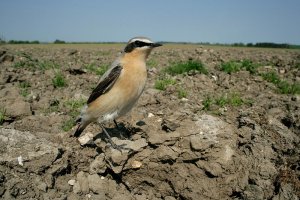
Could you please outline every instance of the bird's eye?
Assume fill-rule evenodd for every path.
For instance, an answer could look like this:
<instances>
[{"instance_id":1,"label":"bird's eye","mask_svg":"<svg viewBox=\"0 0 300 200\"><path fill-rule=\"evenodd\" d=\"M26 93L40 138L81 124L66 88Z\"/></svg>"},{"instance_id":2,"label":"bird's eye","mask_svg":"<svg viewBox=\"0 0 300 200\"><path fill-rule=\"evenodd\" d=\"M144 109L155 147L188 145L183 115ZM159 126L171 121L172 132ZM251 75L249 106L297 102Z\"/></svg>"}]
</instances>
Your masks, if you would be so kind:
<instances>
[{"instance_id":1,"label":"bird's eye","mask_svg":"<svg viewBox=\"0 0 300 200\"><path fill-rule=\"evenodd\" d=\"M136 46L141 47L142 46L142 42L140 41L135 41Z\"/></svg>"}]
</instances>

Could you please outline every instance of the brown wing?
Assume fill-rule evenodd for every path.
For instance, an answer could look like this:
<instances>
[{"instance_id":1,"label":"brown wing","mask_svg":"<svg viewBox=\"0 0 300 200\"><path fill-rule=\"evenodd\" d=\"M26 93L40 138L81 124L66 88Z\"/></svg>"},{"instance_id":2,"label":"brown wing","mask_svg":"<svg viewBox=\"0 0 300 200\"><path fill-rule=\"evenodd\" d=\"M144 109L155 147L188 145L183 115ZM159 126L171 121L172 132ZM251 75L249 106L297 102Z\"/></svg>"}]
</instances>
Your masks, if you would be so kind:
<instances>
[{"instance_id":1,"label":"brown wing","mask_svg":"<svg viewBox=\"0 0 300 200\"><path fill-rule=\"evenodd\" d=\"M116 81L119 76L121 72L122 68L121 66L115 66L110 72L98 85L92 92L87 102L87 104L91 103L92 102L100 96L105 93L109 91Z\"/></svg>"}]
</instances>

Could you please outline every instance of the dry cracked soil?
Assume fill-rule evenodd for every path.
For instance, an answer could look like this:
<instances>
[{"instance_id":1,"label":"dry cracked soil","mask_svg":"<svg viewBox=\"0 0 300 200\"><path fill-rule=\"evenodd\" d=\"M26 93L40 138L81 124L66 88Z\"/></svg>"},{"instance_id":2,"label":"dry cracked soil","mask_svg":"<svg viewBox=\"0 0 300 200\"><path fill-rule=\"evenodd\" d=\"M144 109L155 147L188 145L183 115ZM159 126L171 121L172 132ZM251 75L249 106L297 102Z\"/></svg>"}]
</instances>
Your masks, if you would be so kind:
<instances>
[{"instance_id":1,"label":"dry cracked soil","mask_svg":"<svg viewBox=\"0 0 300 200\"><path fill-rule=\"evenodd\" d=\"M106 67L110 65L124 46L115 44L65 45L5 45L0 47L0 199L7 199L119 199L126 200L163 199L167 200L184 199L198 200L205 199L251 199L294 200L299 199L300 191L300 99L299 92L300 70L300 50L220 47L195 45L166 45L153 51L148 60L148 82L143 94L131 113L119 119L119 128L112 123L105 124L115 143L122 147L120 151L112 148L105 135L97 124L90 125L79 139L70 136L75 131L74 120ZM166 68L179 62L201 61L208 73L201 73L195 70L175 75L163 75ZM253 64L255 72L244 67L229 73L221 69L222 64L232 62L240 63L246 60ZM158 90L157 81L170 80L169 84ZM294 84L293 90L286 90L278 83Z\"/></svg>"}]
</instances>

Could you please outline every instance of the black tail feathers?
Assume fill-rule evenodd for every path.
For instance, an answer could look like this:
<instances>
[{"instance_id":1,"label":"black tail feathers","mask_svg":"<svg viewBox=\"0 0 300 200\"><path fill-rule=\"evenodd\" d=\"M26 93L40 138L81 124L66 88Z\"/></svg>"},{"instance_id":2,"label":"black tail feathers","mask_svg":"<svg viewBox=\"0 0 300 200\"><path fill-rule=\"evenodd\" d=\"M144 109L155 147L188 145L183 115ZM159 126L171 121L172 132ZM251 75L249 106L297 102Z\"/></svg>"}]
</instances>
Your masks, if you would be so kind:
<instances>
[{"instance_id":1,"label":"black tail feathers","mask_svg":"<svg viewBox=\"0 0 300 200\"><path fill-rule=\"evenodd\" d=\"M74 134L75 137L79 137L83 131L85 127L81 127L83 126L80 124L79 124Z\"/></svg>"}]
</instances>

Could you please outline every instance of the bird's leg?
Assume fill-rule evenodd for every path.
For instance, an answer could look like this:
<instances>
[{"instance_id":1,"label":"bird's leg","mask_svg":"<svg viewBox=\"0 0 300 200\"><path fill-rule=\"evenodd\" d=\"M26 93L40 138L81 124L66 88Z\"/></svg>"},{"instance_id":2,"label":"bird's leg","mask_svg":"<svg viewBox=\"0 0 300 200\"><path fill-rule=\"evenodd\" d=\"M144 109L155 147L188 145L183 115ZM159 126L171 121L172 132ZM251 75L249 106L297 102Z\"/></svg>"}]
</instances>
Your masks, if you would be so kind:
<instances>
[{"instance_id":1,"label":"bird's leg","mask_svg":"<svg viewBox=\"0 0 300 200\"><path fill-rule=\"evenodd\" d=\"M126 139L126 136L125 138L122 132L122 129L118 124L116 120L115 119L113 120L117 128L120 132L120 135L121 139Z\"/></svg>"},{"instance_id":2,"label":"bird's leg","mask_svg":"<svg viewBox=\"0 0 300 200\"><path fill-rule=\"evenodd\" d=\"M121 129L116 120L115 119L113 120L116 126L119 130Z\"/></svg>"},{"instance_id":3,"label":"bird's leg","mask_svg":"<svg viewBox=\"0 0 300 200\"><path fill-rule=\"evenodd\" d=\"M112 147L120 151L121 151L121 148L113 142L109 134L102 124L100 124L101 127L108 138L109 142L111 143Z\"/></svg>"}]
</instances>

